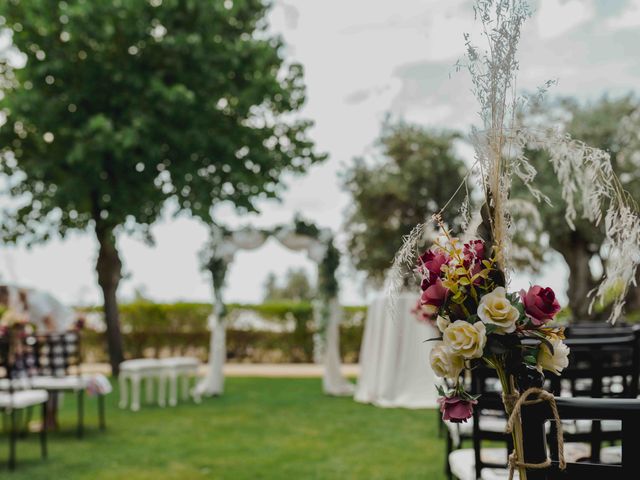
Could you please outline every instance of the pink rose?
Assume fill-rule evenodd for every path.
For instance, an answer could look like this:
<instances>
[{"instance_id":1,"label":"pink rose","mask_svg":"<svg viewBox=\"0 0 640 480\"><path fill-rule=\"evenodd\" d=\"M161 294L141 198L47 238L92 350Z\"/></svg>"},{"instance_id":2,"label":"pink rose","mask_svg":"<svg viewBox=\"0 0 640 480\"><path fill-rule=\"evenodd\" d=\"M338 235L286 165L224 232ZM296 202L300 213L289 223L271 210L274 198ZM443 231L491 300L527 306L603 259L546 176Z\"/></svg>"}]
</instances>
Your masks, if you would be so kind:
<instances>
[{"instance_id":1,"label":"pink rose","mask_svg":"<svg viewBox=\"0 0 640 480\"><path fill-rule=\"evenodd\" d=\"M450 259L449 255L445 252L438 250L437 252L430 249L423 253L419 258L419 263L424 277L422 285L424 291L431 283L441 276L442 272L441 267L448 263Z\"/></svg>"},{"instance_id":2,"label":"pink rose","mask_svg":"<svg viewBox=\"0 0 640 480\"><path fill-rule=\"evenodd\" d=\"M543 325L552 320L554 316L558 313L561 307L556 298L554 291L550 288L544 288L538 285L534 285L526 292L523 290L520 291L520 295L526 314L531 320L534 325L539 326Z\"/></svg>"},{"instance_id":3,"label":"pink rose","mask_svg":"<svg viewBox=\"0 0 640 480\"><path fill-rule=\"evenodd\" d=\"M449 290L443 286L441 279L437 278L434 283L427 288L423 293L421 297L421 303L424 305L431 305L435 307L439 307L442 306L447 297Z\"/></svg>"},{"instance_id":4,"label":"pink rose","mask_svg":"<svg viewBox=\"0 0 640 480\"><path fill-rule=\"evenodd\" d=\"M451 397L440 397L438 401L443 420L452 422L453 423L458 423L467 422L468 419L472 417L473 411L473 406L478 402L475 400L465 400L457 396Z\"/></svg>"},{"instance_id":5,"label":"pink rose","mask_svg":"<svg viewBox=\"0 0 640 480\"><path fill-rule=\"evenodd\" d=\"M418 320L423 322L432 323L436 316L438 311L438 308L430 305L422 304L421 299L418 299L417 303L411 311L411 313L415 315Z\"/></svg>"}]
</instances>

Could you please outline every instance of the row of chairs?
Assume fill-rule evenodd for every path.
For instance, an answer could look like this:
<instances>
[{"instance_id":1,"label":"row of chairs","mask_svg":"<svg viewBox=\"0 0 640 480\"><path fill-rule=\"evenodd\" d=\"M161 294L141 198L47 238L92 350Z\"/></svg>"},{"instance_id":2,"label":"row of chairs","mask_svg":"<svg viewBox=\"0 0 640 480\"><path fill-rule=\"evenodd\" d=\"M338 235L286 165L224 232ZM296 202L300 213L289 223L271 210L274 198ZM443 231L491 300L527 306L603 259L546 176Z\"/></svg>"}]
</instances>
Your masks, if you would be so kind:
<instances>
[{"instance_id":1,"label":"row of chairs","mask_svg":"<svg viewBox=\"0 0 640 480\"><path fill-rule=\"evenodd\" d=\"M562 376L549 375L544 387L558 398L562 413L566 455L570 460L587 462L591 465L606 465L602 468L622 468L620 442L628 429L620 424L621 417L627 418L633 409L640 414L640 401L635 400L639 393L638 381L640 376L640 331L635 327L587 326L578 325L567 330L567 343L571 349L569 367L563 371ZM478 368L473 371L469 387L473 393L481 395L474 411L473 420L467 424L447 425L447 458L446 469L448 476L460 479L498 479L507 477L507 454L513 447L510 435L505 434L506 420L503 411L499 384L494 371L487 368ZM533 425L550 412L548 408L538 407L531 416ZM624 404L623 410L604 417L595 415L608 408L618 408ZM554 429L552 424L546 428L552 452L553 448ZM536 476L546 475L550 471L536 472ZM596 405L584 398L598 399ZM502 447L494 447L497 441ZM540 435L532 435L539 440Z\"/></svg>"},{"instance_id":2,"label":"row of chairs","mask_svg":"<svg viewBox=\"0 0 640 480\"><path fill-rule=\"evenodd\" d=\"M13 470L16 465L16 446L19 435L27 432L33 409L37 407L41 408L41 424L40 433L42 458L47 458L47 428L54 418L58 397L65 392L76 396L77 419L76 432L80 439L84 434L84 395L91 378L81 373L81 350L80 333L74 330L62 333L38 334L7 334L0 336L0 408L3 418L3 430L9 434L9 469ZM104 395L98 394L98 423L101 430L106 428Z\"/></svg>"}]
</instances>

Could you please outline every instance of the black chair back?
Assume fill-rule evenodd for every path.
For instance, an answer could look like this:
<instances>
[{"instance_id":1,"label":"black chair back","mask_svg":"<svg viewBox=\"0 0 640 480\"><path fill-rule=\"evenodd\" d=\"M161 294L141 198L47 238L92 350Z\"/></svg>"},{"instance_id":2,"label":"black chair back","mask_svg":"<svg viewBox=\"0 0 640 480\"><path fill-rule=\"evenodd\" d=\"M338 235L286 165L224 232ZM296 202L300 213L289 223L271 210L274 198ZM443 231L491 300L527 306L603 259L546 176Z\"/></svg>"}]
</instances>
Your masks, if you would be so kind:
<instances>
[{"instance_id":1,"label":"black chair back","mask_svg":"<svg viewBox=\"0 0 640 480\"><path fill-rule=\"evenodd\" d=\"M568 367L564 369L561 376L550 375L552 390L558 396L562 391L562 384L569 385L572 397L611 398L634 398L638 396L638 376L640 372L640 345L638 339L638 334L634 332L628 335L584 337L569 337L565 341L570 350Z\"/></svg>"},{"instance_id":2,"label":"black chair back","mask_svg":"<svg viewBox=\"0 0 640 480\"><path fill-rule=\"evenodd\" d=\"M640 429L640 400L628 399L558 398L556 401L560 418L564 420L620 420L622 425L621 437L622 441L622 463L618 465L591 463L570 463L564 471L560 470L558 460L558 446L554 442L550 442L549 447L552 463L551 467L543 469L527 469L527 479L533 480L616 478L637 478L640 471L640 457L637 453L637 433ZM547 458L547 444L545 430L546 421L553 420L552 410L548 401L536 404L523 406L521 413L523 431L524 453L524 462L534 464L544 462ZM551 421L552 434L555 435L556 423Z\"/></svg>"},{"instance_id":3,"label":"black chair back","mask_svg":"<svg viewBox=\"0 0 640 480\"><path fill-rule=\"evenodd\" d=\"M640 326L636 325L631 325L627 323L618 321L615 325L604 322L574 322L565 328L565 335L569 338L589 337L594 338L601 337L609 337L629 335L635 334L639 330Z\"/></svg>"},{"instance_id":4,"label":"black chair back","mask_svg":"<svg viewBox=\"0 0 640 480\"><path fill-rule=\"evenodd\" d=\"M0 379L10 379L11 374L10 363L10 347L11 343L10 337L8 332L0 335Z\"/></svg>"},{"instance_id":5,"label":"black chair back","mask_svg":"<svg viewBox=\"0 0 640 480\"><path fill-rule=\"evenodd\" d=\"M483 459L481 453L483 446L490 442L494 448L497 442L502 445L510 452L513 447L513 442L510 434L492 429L485 429L482 419L491 417L506 419L501 395L502 391L498 376L495 370L485 366L478 366L472 370L471 379L471 394L480 395L473 411L473 435L472 439L474 451L476 478L481 478L483 468L497 468L502 469L506 468L506 463L494 463Z\"/></svg>"},{"instance_id":6,"label":"black chair back","mask_svg":"<svg viewBox=\"0 0 640 480\"><path fill-rule=\"evenodd\" d=\"M71 374L71 369L76 368L76 374L79 374L79 368L81 361L80 338L80 333L76 331L66 331L68 332L58 333L34 334L27 337L24 342L25 346L31 353L30 357L34 359L34 367L37 371L38 375L61 377Z\"/></svg>"},{"instance_id":7,"label":"black chair back","mask_svg":"<svg viewBox=\"0 0 640 480\"><path fill-rule=\"evenodd\" d=\"M638 394L638 378L640 374L640 352L637 332L629 329L630 334L615 336L602 335L567 338L565 342L570 348L569 365L560 376L550 375L552 390L557 397L566 392L567 385L572 398L588 397L593 398L636 398ZM572 432L569 428L565 436L567 441L588 443L590 447L590 462L599 462L602 445L607 442L615 442L621 440L622 432L615 424L609 423L609 428L604 429L601 421L595 420L586 424L574 423ZM549 440L553 441L553 433ZM614 329L622 332L626 330Z\"/></svg>"},{"instance_id":8,"label":"black chair back","mask_svg":"<svg viewBox=\"0 0 640 480\"><path fill-rule=\"evenodd\" d=\"M0 335L0 378L7 380L9 393L13 393L16 388L23 389L29 387L29 380L33 373L35 361L33 357L29 354L29 350L23 346L20 340L25 335L24 331L14 331L8 330Z\"/></svg>"}]
</instances>

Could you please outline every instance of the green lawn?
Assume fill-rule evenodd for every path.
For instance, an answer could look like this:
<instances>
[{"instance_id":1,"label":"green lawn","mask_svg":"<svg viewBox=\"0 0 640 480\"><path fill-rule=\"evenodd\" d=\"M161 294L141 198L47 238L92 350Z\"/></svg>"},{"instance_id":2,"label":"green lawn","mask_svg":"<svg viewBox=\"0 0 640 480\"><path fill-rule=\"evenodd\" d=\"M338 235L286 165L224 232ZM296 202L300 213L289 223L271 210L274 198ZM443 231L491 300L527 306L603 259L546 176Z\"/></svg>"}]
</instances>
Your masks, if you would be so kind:
<instances>
[{"instance_id":1,"label":"green lawn","mask_svg":"<svg viewBox=\"0 0 640 480\"><path fill-rule=\"evenodd\" d=\"M227 381L227 391L222 398L206 399L199 406L189 403L173 408L144 407L139 413L118 410L116 392L110 395L108 403L108 430L102 434L96 430L95 399L86 401L88 432L83 440L75 439L75 399L67 396L61 416L62 432L50 434L50 457L45 462L39 459L37 435L33 434L18 443L18 469L13 475L6 471L7 439L3 434L0 446L0 477L18 480L61 479L113 480L208 479L404 479L442 479L444 442L438 438L434 411L389 410L358 404L349 398L333 398L322 395L319 379L232 378Z\"/></svg>"}]
</instances>

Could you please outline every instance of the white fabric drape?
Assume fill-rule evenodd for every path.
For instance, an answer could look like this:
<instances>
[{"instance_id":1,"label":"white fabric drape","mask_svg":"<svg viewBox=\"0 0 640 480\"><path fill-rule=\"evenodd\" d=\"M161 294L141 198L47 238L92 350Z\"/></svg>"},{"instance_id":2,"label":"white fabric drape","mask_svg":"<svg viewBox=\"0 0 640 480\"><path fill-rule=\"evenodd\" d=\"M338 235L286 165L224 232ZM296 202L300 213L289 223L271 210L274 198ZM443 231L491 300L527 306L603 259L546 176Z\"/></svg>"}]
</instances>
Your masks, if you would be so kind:
<instances>
[{"instance_id":1,"label":"white fabric drape","mask_svg":"<svg viewBox=\"0 0 640 480\"><path fill-rule=\"evenodd\" d=\"M200 381L196 388L196 394L209 396L222 394L224 389L224 378L223 369L226 358L226 327L224 317L224 299L220 287L214 293L214 303L216 307L209 320L209 326L211 331L209 363L206 376ZM340 368L341 363L339 351L339 326L342 316L342 310L337 299L333 299L330 304L322 355L325 369L323 376L323 389L326 394L339 396L352 395L354 391L354 385L343 377ZM234 233L225 239L211 238L212 252L208 254L218 256L230 264L238 250L252 250L262 247L268 236L259 231L249 228ZM309 236L297 234L293 229L281 229L274 236L285 247L295 251L306 251L309 259L317 263L322 262L327 252L327 243Z\"/></svg>"},{"instance_id":2,"label":"white fabric drape","mask_svg":"<svg viewBox=\"0 0 640 480\"><path fill-rule=\"evenodd\" d=\"M226 359L226 330L224 322L220 320L216 314L212 313L209 318L209 327L211 331L208 366L206 376L196 385L196 391L199 396L210 396L221 395L224 390L224 376L223 369Z\"/></svg>"},{"instance_id":3,"label":"white fabric drape","mask_svg":"<svg viewBox=\"0 0 640 480\"><path fill-rule=\"evenodd\" d=\"M429 365L429 354L433 344L424 340L438 336L438 330L432 326L417 320L411 310L415 305L417 293L402 293L396 301L396 313L394 318L389 311L388 299L386 295L380 295L369 306L360 355L360 373L354 400L364 403L371 403L383 407L432 408L437 406L436 378Z\"/></svg>"},{"instance_id":4,"label":"white fabric drape","mask_svg":"<svg viewBox=\"0 0 640 480\"><path fill-rule=\"evenodd\" d=\"M36 330L43 332L47 331L62 332L72 329L77 318L77 314L73 309L63 304L49 293L31 288L24 288L13 285L7 286L9 295L7 307L19 313L27 315L29 322L35 326ZM20 297L21 292L26 298L26 306Z\"/></svg>"},{"instance_id":5,"label":"white fabric drape","mask_svg":"<svg viewBox=\"0 0 640 480\"><path fill-rule=\"evenodd\" d=\"M337 396L349 396L353 395L355 389L354 384L343 377L340 368L341 364L339 344L339 327L342 317L343 310L337 299L333 299L329 306L329 317L326 332L323 360L324 369L323 378L323 390L325 394Z\"/></svg>"}]
</instances>

